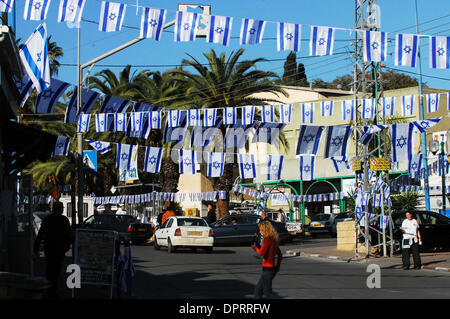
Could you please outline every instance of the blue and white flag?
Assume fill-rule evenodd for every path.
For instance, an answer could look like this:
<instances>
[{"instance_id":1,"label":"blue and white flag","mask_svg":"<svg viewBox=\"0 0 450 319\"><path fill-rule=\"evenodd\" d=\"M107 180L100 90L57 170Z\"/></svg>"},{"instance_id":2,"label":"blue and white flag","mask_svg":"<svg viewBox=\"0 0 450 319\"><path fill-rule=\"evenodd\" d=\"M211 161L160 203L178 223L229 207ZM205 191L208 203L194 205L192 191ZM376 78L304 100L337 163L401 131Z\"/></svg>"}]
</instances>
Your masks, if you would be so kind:
<instances>
[{"instance_id":1,"label":"blue and white flag","mask_svg":"<svg viewBox=\"0 0 450 319\"><path fill-rule=\"evenodd\" d=\"M426 94L427 100L427 107L428 113L436 112L438 111L439 101L440 94L439 93L436 93L432 94Z\"/></svg>"},{"instance_id":2,"label":"blue and white flag","mask_svg":"<svg viewBox=\"0 0 450 319\"><path fill-rule=\"evenodd\" d=\"M355 118L355 101L353 100L346 100L342 101L342 120L347 121L353 121Z\"/></svg>"},{"instance_id":3,"label":"blue and white flag","mask_svg":"<svg viewBox=\"0 0 450 319\"><path fill-rule=\"evenodd\" d=\"M312 102L310 103L302 103L302 123L308 123L312 124L314 120L314 103Z\"/></svg>"},{"instance_id":4,"label":"blue and white flag","mask_svg":"<svg viewBox=\"0 0 450 319\"><path fill-rule=\"evenodd\" d=\"M422 158L423 160L422 154L414 154L409 162L408 169L408 173L410 177L415 178L419 174L422 164Z\"/></svg>"},{"instance_id":5,"label":"blue and white flag","mask_svg":"<svg viewBox=\"0 0 450 319\"><path fill-rule=\"evenodd\" d=\"M268 122L266 123L261 123L257 128L252 140L252 143L258 143L256 142L264 143L268 143L273 145L277 145L279 138L280 133L286 125L287 124L281 123L272 123Z\"/></svg>"},{"instance_id":6,"label":"blue and white flag","mask_svg":"<svg viewBox=\"0 0 450 319\"><path fill-rule=\"evenodd\" d=\"M58 17L58 22L63 22L67 21L72 22L78 22L78 24L81 20L83 9L85 4L85 0L60 0L60 3Z\"/></svg>"},{"instance_id":7,"label":"blue and white flag","mask_svg":"<svg viewBox=\"0 0 450 319\"><path fill-rule=\"evenodd\" d=\"M292 104L280 104L280 122L283 123L289 123L291 122L292 112Z\"/></svg>"},{"instance_id":8,"label":"blue and white flag","mask_svg":"<svg viewBox=\"0 0 450 319\"><path fill-rule=\"evenodd\" d=\"M384 189L383 193L385 201L389 201L390 199L390 187L388 186L387 185Z\"/></svg>"},{"instance_id":9,"label":"blue and white flag","mask_svg":"<svg viewBox=\"0 0 450 319\"><path fill-rule=\"evenodd\" d=\"M120 169L121 171L125 171L130 170L132 160L133 161L135 161L133 158L134 151L137 157L137 151L138 147L137 145L121 144L117 144L116 164L116 168Z\"/></svg>"},{"instance_id":10,"label":"blue and white flag","mask_svg":"<svg viewBox=\"0 0 450 319\"><path fill-rule=\"evenodd\" d=\"M56 142L54 150L52 153L52 156L56 156L60 155L67 156L68 154L71 139L70 137L58 136Z\"/></svg>"},{"instance_id":11,"label":"blue and white flag","mask_svg":"<svg viewBox=\"0 0 450 319\"><path fill-rule=\"evenodd\" d=\"M131 102L131 101L117 97L113 96L105 95L104 98L103 102L99 110L99 113L114 113L125 112L129 106Z\"/></svg>"},{"instance_id":12,"label":"blue and white flag","mask_svg":"<svg viewBox=\"0 0 450 319\"><path fill-rule=\"evenodd\" d=\"M277 34L277 47L278 51L283 51L287 50L296 52L300 52L301 44L301 24L283 23L278 23Z\"/></svg>"},{"instance_id":13,"label":"blue and white flag","mask_svg":"<svg viewBox=\"0 0 450 319\"><path fill-rule=\"evenodd\" d=\"M315 156L301 156L300 159L300 180L305 181L309 181L314 180L314 172L315 160Z\"/></svg>"},{"instance_id":14,"label":"blue and white flag","mask_svg":"<svg viewBox=\"0 0 450 319\"><path fill-rule=\"evenodd\" d=\"M243 125L249 125L253 124L255 109L255 107L253 106L246 106L242 108L242 121Z\"/></svg>"},{"instance_id":15,"label":"blue and white flag","mask_svg":"<svg viewBox=\"0 0 450 319\"><path fill-rule=\"evenodd\" d=\"M359 142L366 146L367 146L371 140L374 134L383 130L387 128L387 126L383 125L373 125L369 126L363 126L362 129L363 133L361 136Z\"/></svg>"},{"instance_id":16,"label":"blue and white flag","mask_svg":"<svg viewBox=\"0 0 450 319\"><path fill-rule=\"evenodd\" d=\"M198 13L189 12L185 11L176 11L175 25L174 40L176 42L182 42L193 41L196 39L197 31L199 23L200 18Z\"/></svg>"},{"instance_id":17,"label":"blue and white flag","mask_svg":"<svg viewBox=\"0 0 450 319\"><path fill-rule=\"evenodd\" d=\"M169 110L168 112L167 121L168 127L179 127L180 125L181 115L181 111L179 110Z\"/></svg>"},{"instance_id":18,"label":"blue and white flag","mask_svg":"<svg viewBox=\"0 0 450 319\"><path fill-rule=\"evenodd\" d=\"M240 175L241 179L251 179L256 178L256 169L255 158L253 154L237 154L238 163Z\"/></svg>"},{"instance_id":19,"label":"blue and white flag","mask_svg":"<svg viewBox=\"0 0 450 319\"><path fill-rule=\"evenodd\" d=\"M375 192L379 192L384 184L385 184L381 176L379 176L379 178L378 176L375 184L374 189Z\"/></svg>"},{"instance_id":20,"label":"blue and white flag","mask_svg":"<svg viewBox=\"0 0 450 319\"><path fill-rule=\"evenodd\" d=\"M105 32L111 32L120 31L121 29L126 10L127 5L126 4L110 2L106 1L102 1L99 21L99 25L98 30Z\"/></svg>"},{"instance_id":21,"label":"blue and white flag","mask_svg":"<svg viewBox=\"0 0 450 319\"><path fill-rule=\"evenodd\" d=\"M227 125L232 125L236 124L236 108L232 107L228 107L224 108L224 124Z\"/></svg>"},{"instance_id":22,"label":"blue and white flag","mask_svg":"<svg viewBox=\"0 0 450 319\"><path fill-rule=\"evenodd\" d=\"M144 160L144 171L152 173L159 173L160 171L162 160L163 149L162 148L152 147L146 147L146 150Z\"/></svg>"},{"instance_id":23,"label":"blue and white flag","mask_svg":"<svg viewBox=\"0 0 450 319\"><path fill-rule=\"evenodd\" d=\"M213 152L209 153L208 152L207 171L207 177L221 177L223 174L225 159L225 153Z\"/></svg>"},{"instance_id":24,"label":"blue and white flag","mask_svg":"<svg viewBox=\"0 0 450 319\"><path fill-rule=\"evenodd\" d=\"M262 116L262 122L271 122L271 123L275 122L275 117L274 106L272 105L263 105L261 110Z\"/></svg>"},{"instance_id":25,"label":"blue and white flag","mask_svg":"<svg viewBox=\"0 0 450 319\"><path fill-rule=\"evenodd\" d=\"M211 127L215 125L216 121L216 119L217 109L213 108L215 109L204 109L203 126L206 127Z\"/></svg>"},{"instance_id":26,"label":"blue and white flag","mask_svg":"<svg viewBox=\"0 0 450 319\"><path fill-rule=\"evenodd\" d=\"M418 54L419 46L418 36L414 34L397 34L396 37L395 60L395 66L405 66L416 67L416 63Z\"/></svg>"},{"instance_id":27,"label":"blue and white flag","mask_svg":"<svg viewBox=\"0 0 450 319\"><path fill-rule=\"evenodd\" d=\"M382 62L386 60L387 54L387 36L386 32L375 31L371 31L367 30L364 34L363 40L364 52L364 61L369 62L373 61L374 62Z\"/></svg>"},{"instance_id":28,"label":"blue and white flag","mask_svg":"<svg viewBox=\"0 0 450 319\"><path fill-rule=\"evenodd\" d=\"M382 101L383 105L383 116L392 116L394 115L395 105L395 97L393 96L391 97L383 97Z\"/></svg>"},{"instance_id":29,"label":"blue and white flag","mask_svg":"<svg viewBox=\"0 0 450 319\"><path fill-rule=\"evenodd\" d=\"M45 20L47 15L48 9L50 4L50 0L26 0L25 2L24 13L24 20Z\"/></svg>"},{"instance_id":30,"label":"blue and white flag","mask_svg":"<svg viewBox=\"0 0 450 319\"><path fill-rule=\"evenodd\" d=\"M0 12L11 12L14 1L15 0L1 0L0 3Z\"/></svg>"},{"instance_id":31,"label":"blue and white flag","mask_svg":"<svg viewBox=\"0 0 450 319\"><path fill-rule=\"evenodd\" d=\"M143 8L141 19L140 34L140 38L152 38L156 40L156 41L160 41L163 29L165 22L167 10L163 9Z\"/></svg>"},{"instance_id":32,"label":"blue and white flag","mask_svg":"<svg viewBox=\"0 0 450 319\"><path fill-rule=\"evenodd\" d=\"M107 142L98 141L92 140L87 140L88 144L101 154L105 154L106 153L112 149L111 143Z\"/></svg>"},{"instance_id":33,"label":"blue and white flag","mask_svg":"<svg viewBox=\"0 0 450 319\"><path fill-rule=\"evenodd\" d=\"M94 104L101 94L92 90L84 89L82 91L82 104L81 113L89 113L91 110ZM77 121L77 87L75 87L66 110L64 123L71 123L75 124Z\"/></svg>"},{"instance_id":34,"label":"blue and white flag","mask_svg":"<svg viewBox=\"0 0 450 319\"><path fill-rule=\"evenodd\" d=\"M413 135L414 125L411 123L402 123L398 124L391 124L391 154L393 162L397 162L403 160L411 160L412 156L413 139Z\"/></svg>"},{"instance_id":35,"label":"blue and white flag","mask_svg":"<svg viewBox=\"0 0 450 319\"><path fill-rule=\"evenodd\" d=\"M335 31L333 28L320 26L311 26L310 41L310 56L319 56L332 55L333 53L334 39L334 35Z\"/></svg>"},{"instance_id":36,"label":"blue and white flag","mask_svg":"<svg viewBox=\"0 0 450 319\"><path fill-rule=\"evenodd\" d=\"M196 152L192 150L186 150L180 149L179 152L179 173L182 174L196 174Z\"/></svg>"},{"instance_id":37,"label":"blue and white flag","mask_svg":"<svg viewBox=\"0 0 450 319\"><path fill-rule=\"evenodd\" d=\"M284 155L269 155L268 162L268 175L267 179L270 180L280 180L281 178L281 174L283 166L284 159Z\"/></svg>"},{"instance_id":38,"label":"blue and white flag","mask_svg":"<svg viewBox=\"0 0 450 319\"><path fill-rule=\"evenodd\" d=\"M108 113L97 113L99 114L95 114L96 120L96 131L99 132L104 132L108 131Z\"/></svg>"},{"instance_id":39,"label":"blue and white flag","mask_svg":"<svg viewBox=\"0 0 450 319\"><path fill-rule=\"evenodd\" d=\"M50 73L48 52L47 33L46 24L44 23L37 27L33 33L28 39L22 48L19 52L21 60L26 72L32 81L37 92L39 93L47 89L50 85Z\"/></svg>"},{"instance_id":40,"label":"blue and white flag","mask_svg":"<svg viewBox=\"0 0 450 319\"><path fill-rule=\"evenodd\" d=\"M263 36L264 31L266 22L262 20L247 19L243 18L242 22L240 34L240 45L247 44L258 44L262 42Z\"/></svg>"},{"instance_id":41,"label":"blue and white flag","mask_svg":"<svg viewBox=\"0 0 450 319\"><path fill-rule=\"evenodd\" d=\"M127 117L126 113L114 113L114 131L116 132L120 131L124 132L126 131L127 123Z\"/></svg>"},{"instance_id":42,"label":"blue and white flag","mask_svg":"<svg viewBox=\"0 0 450 319\"><path fill-rule=\"evenodd\" d=\"M326 158L335 157L342 157L347 158L347 152L348 144L352 131L352 126L328 126L324 157Z\"/></svg>"},{"instance_id":43,"label":"blue and white flag","mask_svg":"<svg viewBox=\"0 0 450 319\"><path fill-rule=\"evenodd\" d=\"M232 27L233 17L218 16L212 15L210 16L209 31L206 37L206 42L211 43L216 43L221 44L228 47L230 40Z\"/></svg>"},{"instance_id":44,"label":"blue and white flag","mask_svg":"<svg viewBox=\"0 0 450 319\"><path fill-rule=\"evenodd\" d=\"M419 131L421 133L425 132L426 130L432 127L438 123L441 119L441 117L437 118L435 118L426 120L418 121L414 121L412 122L413 124Z\"/></svg>"},{"instance_id":45,"label":"blue and white flag","mask_svg":"<svg viewBox=\"0 0 450 319\"><path fill-rule=\"evenodd\" d=\"M52 78L51 80L51 84L48 88L37 95L35 102L35 113L54 113L54 108L58 100L70 85L71 84Z\"/></svg>"},{"instance_id":46,"label":"blue and white flag","mask_svg":"<svg viewBox=\"0 0 450 319\"><path fill-rule=\"evenodd\" d=\"M362 102L362 108L361 115L363 119L373 119L374 117L375 110L374 103L374 99L363 99Z\"/></svg>"},{"instance_id":47,"label":"blue and white flag","mask_svg":"<svg viewBox=\"0 0 450 319\"><path fill-rule=\"evenodd\" d=\"M300 127L300 131L298 139L296 151L296 155L317 155L317 153L322 135L323 131L325 127L323 126L311 126L303 125Z\"/></svg>"},{"instance_id":48,"label":"blue and white flag","mask_svg":"<svg viewBox=\"0 0 450 319\"><path fill-rule=\"evenodd\" d=\"M23 79L22 77L22 80L16 82L17 89L19 90L20 98L20 107L24 106L27 100L33 89L33 82L25 72Z\"/></svg>"},{"instance_id":49,"label":"blue and white flag","mask_svg":"<svg viewBox=\"0 0 450 319\"><path fill-rule=\"evenodd\" d=\"M90 114L86 114L82 113L83 114L80 114L78 123L77 132L87 132L89 129L90 118L91 116Z\"/></svg>"},{"instance_id":50,"label":"blue and white flag","mask_svg":"<svg viewBox=\"0 0 450 319\"><path fill-rule=\"evenodd\" d=\"M389 226L390 219L389 216L380 216L380 228L383 229L384 229ZM380 206L381 208L381 205Z\"/></svg>"},{"instance_id":51,"label":"blue and white flag","mask_svg":"<svg viewBox=\"0 0 450 319\"><path fill-rule=\"evenodd\" d=\"M413 95L409 95L405 96L402 96L402 116L412 116L413 114L415 100L415 96Z\"/></svg>"},{"instance_id":52,"label":"blue and white flag","mask_svg":"<svg viewBox=\"0 0 450 319\"><path fill-rule=\"evenodd\" d=\"M339 156L341 157L331 157L331 159L333 163L334 169L335 167L336 172L340 172L351 169L350 168L350 166L348 162L345 157Z\"/></svg>"},{"instance_id":53,"label":"blue and white flag","mask_svg":"<svg viewBox=\"0 0 450 319\"><path fill-rule=\"evenodd\" d=\"M162 127L162 123L161 111L153 111L149 112L149 128L154 129L161 129Z\"/></svg>"},{"instance_id":54,"label":"blue and white flag","mask_svg":"<svg viewBox=\"0 0 450 319\"><path fill-rule=\"evenodd\" d=\"M332 101L322 101L321 104L321 112L323 117L325 117L332 116L333 114L334 102Z\"/></svg>"},{"instance_id":55,"label":"blue and white flag","mask_svg":"<svg viewBox=\"0 0 450 319\"><path fill-rule=\"evenodd\" d=\"M201 126L202 123L201 118L201 114L200 109L188 109L187 112L187 126Z\"/></svg>"},{"instance_id":56,"label":"blue and white flag","mask_svg":"<svg viewBox=\"0 0 450 319\"><path fill-rule=\"evenodd\" d=\"M430 68L435 68L450 69L450 36L436 36L434 37L430 37L429 50Z\"/></svg>"},{"instance_id":57,"label":"blue and white flag","mask_svg":"<svg viewBox=\"0 0 450 319\"><path fill-rule=\"evenodd\" d=\"M142 112L132 112L131 115L131 131L138 132L142 131L143 117L144 113Z\"/></svg>"}]
</instances>

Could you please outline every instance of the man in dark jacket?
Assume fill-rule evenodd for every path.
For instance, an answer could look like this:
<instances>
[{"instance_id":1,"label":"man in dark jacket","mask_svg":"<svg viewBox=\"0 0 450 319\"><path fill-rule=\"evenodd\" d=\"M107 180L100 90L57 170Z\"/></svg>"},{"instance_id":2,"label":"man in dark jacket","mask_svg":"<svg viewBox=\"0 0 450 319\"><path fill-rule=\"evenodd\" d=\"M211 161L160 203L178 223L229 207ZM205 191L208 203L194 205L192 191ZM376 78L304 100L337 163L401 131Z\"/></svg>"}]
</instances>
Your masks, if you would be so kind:
<instances>
[{"instance_id":1,"label":"man in dark jacket","mask_svg":"<svg viewBox=\"0 0 450 319\"><path fill-rule=\"evenodd\" d=\"M64 207L62 202L57 201L53 203L52 213L44 218L34 244L34 250L35 256L38 256L41 241L44 241L44 250L46 261L46 278L51 282L52 286L49 292L49 296L53 297L56 296L57 285L65 254L70 249L71 239L71 227L68 218L62 215Z\"/></svg>"},{"instance_id":2,"label":"man in dark jacket","mask_svg":"<svg viewBox=\"0 0 450 319\"><path fill-rule=\"evenodd\" d=\"M212 204L208 204L208 211L206 220L208 224L210 224L216 221L216 214L215 209L214 209Z\"/></svg>"}]
</instances>

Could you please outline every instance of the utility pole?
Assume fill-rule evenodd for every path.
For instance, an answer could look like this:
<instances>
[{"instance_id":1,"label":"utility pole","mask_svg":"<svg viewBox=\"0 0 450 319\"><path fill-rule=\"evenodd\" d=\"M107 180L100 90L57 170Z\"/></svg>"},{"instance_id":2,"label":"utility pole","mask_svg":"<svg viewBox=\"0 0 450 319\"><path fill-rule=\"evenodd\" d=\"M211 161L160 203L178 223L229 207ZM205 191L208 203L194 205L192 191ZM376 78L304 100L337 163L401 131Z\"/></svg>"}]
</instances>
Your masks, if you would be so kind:
<instances>
[{"instance_id":1,"label":"utility pole","mask_svg":"<svg viewBox=\"0 0 450 319\"><path fill-rule=\"evenodd\" d=\"M83 221L83 211L84 181L84 174L83 161L83 148L82 133L78 131L77 136L77 158L78 186L77 216L78 220L77 224L81 224ZM81 25L81 21L78 25L78 31L77 40L78 44L77 61L77 118L81 117L82 107L82 74L80 54Z\"/></svg>"}]
</instances>

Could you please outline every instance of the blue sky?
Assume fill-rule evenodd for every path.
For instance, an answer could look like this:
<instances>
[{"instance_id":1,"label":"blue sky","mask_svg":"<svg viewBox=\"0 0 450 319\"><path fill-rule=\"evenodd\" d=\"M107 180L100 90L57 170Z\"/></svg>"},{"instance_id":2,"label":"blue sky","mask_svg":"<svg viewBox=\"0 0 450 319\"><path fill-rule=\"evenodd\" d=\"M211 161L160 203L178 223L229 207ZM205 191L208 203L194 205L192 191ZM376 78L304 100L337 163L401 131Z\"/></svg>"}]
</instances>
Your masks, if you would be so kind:
<instances>
[{"instance_id":1,"label":"blue sky","mask_svg":"<svg viewBox=\"0 0 450 319\"><path fill-rule=\"evenodd\" d=\"M204 37L192 42L175 43L173 39L173 26L165 31L160 42L147 39L98 63L91 75L108 67L118 74L126 64L148 66L143 69L164 71L181 62L189 53L204 63L206 61L201 54L213 49L218 53L224 52L228 54L242 47L239 43L239 35L242 18L251 18L269 21L266 26L263 43L255 45L245 45L244 59L264 58L272 61L258 64L260 69L282 74L284 61L289 51L278 52L276 44L276 22L287 22L303 24L301 53L297 53L298 61L304 63L309 81L318 78L329 81L353 71L352 60L349 54L338 54L349 50L354 33L337 29L334 51L337 55L326 57L309 57L309 40L310 25L318 25L352 29L354 25L354 0L278 0L230 0L204 1L200 0L186 2L194 4L212 5L212 14L234 17L230 47L206 43ZM101 0L88 0L82 16L84 20L95 21L95 23L83 21L81 28L81 64L86 62L114 48L139 36L141 9L136 13L136 0L115 0L128 5L122 30L118 32L105 33L98 30ZM381 30L390 33L388 38L394 38L396 33L415 33L415 0L380 0ZM417 0L419 9L419 22L420 34L450 36L450 0ZM63 48L64 57L59 60L63 64L77 64L77 29L68 27L65 23L57 23L59 0L52 0L46 21L48 32L56 43ZM36 21L24 21L23 14L25 0L15 0L17 37L25 41L40 22ZM422 38L420 43L422 50L422 71L424 75L446 79L450 79L450 70L440 70L430 69L428 65L428 39ZM168 9L166 22L173 20L180 0L138 0L139 6ZM57 78L76 85L76 67L63 65ZM450 81L423 76L423 80L432 88L450 89ZM395 66L392 54L386 63L388 67L396 68L410 72L418 72L418 69ZM392 42L389 47L389 53L393 52L396 43ZM112 67L112 65L124 65L119 67Z\"/></svg>"}]
</instances>

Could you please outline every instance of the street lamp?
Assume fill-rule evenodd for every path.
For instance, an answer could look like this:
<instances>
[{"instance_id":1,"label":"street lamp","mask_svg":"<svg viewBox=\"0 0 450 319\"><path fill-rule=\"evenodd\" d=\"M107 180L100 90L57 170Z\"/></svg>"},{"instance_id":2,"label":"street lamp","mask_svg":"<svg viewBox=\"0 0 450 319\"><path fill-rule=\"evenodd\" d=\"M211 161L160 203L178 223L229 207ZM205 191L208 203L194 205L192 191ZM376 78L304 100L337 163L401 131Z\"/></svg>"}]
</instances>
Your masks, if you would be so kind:
<instances>
[{"instance_id":1,"label":"street lamp","mask_svg":"<svg viewBox=\"0 0 450 319\"><path fill-rule=\"evenodd\" d=\"M437 154L439 150L441 151L440 156L441 154L441 178L442 186L441 184L442 190L442 196L443 214L446 214L446 198L445 193L446 195L445 180L446 176L445 175L444 159L445 153L444 147L445 145L444 141L440 142L436 140L431 140L429 144L430 150L433 154L433 156Z\"/></svg>"}]
</instances>

